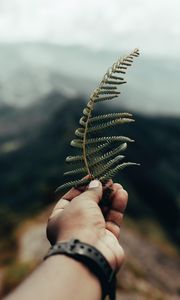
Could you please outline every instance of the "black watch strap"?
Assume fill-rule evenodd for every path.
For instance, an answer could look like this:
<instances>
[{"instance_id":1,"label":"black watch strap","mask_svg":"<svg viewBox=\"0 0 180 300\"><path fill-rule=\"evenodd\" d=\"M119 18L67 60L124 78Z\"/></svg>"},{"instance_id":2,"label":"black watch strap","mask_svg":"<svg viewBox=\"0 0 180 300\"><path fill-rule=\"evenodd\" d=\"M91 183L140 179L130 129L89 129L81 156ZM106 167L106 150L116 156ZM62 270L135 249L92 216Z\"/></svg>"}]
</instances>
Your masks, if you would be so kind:
<instances>
[{"instance_id":1,"label":"black watch strap","mask_svg":"<svg viewBox=\"0 0 180 300\"><path fill-rule=\"evenodd\" d=\"M101 283L103 294L102 292L103 296L102 299L104 299L106 295L110 295L111 296L112 289L114 284L115 276L116 272L112 269L105 257L94 247L88 244L80 242L79 240L75 239L74 239L67 242L64 242L58 243L52 246L47 254L44 259L45 259L53 255L62 254L66 255L75 259L81 262L89 268L91 272L97 276Z\"/></svg>"}]
</instances>

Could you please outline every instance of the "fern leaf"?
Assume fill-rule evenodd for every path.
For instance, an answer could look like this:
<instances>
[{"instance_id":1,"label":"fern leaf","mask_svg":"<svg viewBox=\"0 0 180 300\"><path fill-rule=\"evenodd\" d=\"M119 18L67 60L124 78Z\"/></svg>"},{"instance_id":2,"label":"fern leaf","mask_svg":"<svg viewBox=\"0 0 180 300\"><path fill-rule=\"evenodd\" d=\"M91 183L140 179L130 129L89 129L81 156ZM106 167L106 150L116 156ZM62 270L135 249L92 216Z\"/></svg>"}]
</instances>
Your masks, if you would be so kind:
<instances>
[{"instance_id":1,"label":"fern leaf","mask_svg":"<svg viewBox=\"0 0 180 300\"><path fill-rule=\"evenodd\" d=\"M68 189L72 187L77 187L81 186L86 185L90 182L90 179L89 179L83 178L85 179L81 179L68 182L60 186L55 190L55 193L57 196L60 192L61 193L62 190Z\"/></svg>"},{"instance_id":2,"label":"fern leaf","mask_svg":"<svg viewBox=\"0 0 180 300\"><path fill-rule=\"evenodd\" d=\"M89 108L87 107L83 110L83 114L86 116L90 116L89 115L91 112Z\"/></svg>"},{"instance_id":3,"label":"fern leaf","mask_svg":"<svg viewBox=\"0 0 180 300\"><path fill-rule=\"evenodd\" d=\"M115 73L126 74L126 72L120 68L118 67L112 69L112 73Z\"/></svg>"},{"instance_id":4,"label":"fern leaf","mask_svg":"<svg viewBox=\"0 0 180 300\"><path fill-rule=\"evenodd\" d=\"M112 75L110 75L109 78L117 80L122 80L123 82L123 78L118 76Z\"/></svg>"},{"instance_id":5,"label":"fern leaf","mask_svg":"<svg viewBox=\"0 0 180 300\"><path fill-rule=\"evenodd\" d=\"M132 64L127 62L127 60L124 61L120 64L126 66L131 66Z\"/></svg>"},{"instance_id":6,"label":"fern leaf","mask_svg":"<svg viewBox=\"0 0 180 300\"><path fill-rule=\"evenodd\" d=\"M81 137L83 138L85 129L83 128L78 128L77 130L76 128L75 134L76 136Z\"/></svg>"},{"instance_id":7,"label":"fern leaf","mask_svg":"<svg viewBox=\"0 0 180 300\"><path fill-rule=\"evenodd\" d=\"M97 158L96 156L93 160L92 158L91 161L90 166L92 167L94 165L109 159L110 158L123 151L125 151L125 150L127 147L127 143L124 143L120 145L112 150L107 152L99 157Z\"/></svg>"},{"instance_id":8,"label":"fern leaf","mask_svg":"<svg viewBox=\"0 0 180 300\"><path fill-rule=\"evenodd\" d=\"M90 149L87 149L87 157L89 157L93 156L102 151L110 145L109 141L108 143L107 141L106 143L99 145L95 147L91 147ZM66 158L66 162L71 163L75 163L79 161L83 161L83 156L81 155L78 155L74 156L69 156Z\"/></svg>"},{"instance_id":9,"label":"fern leaf","mask_svg":"<svg viewBox=\"0 0 180 300\"><path fill-rule=\"evenodd\" d=\"M80 168L79 168L65 172L64 175L66 176L73 175L81 173L86 173L86 168L84 167Z\"/></svg>"},{"instance_id":10,"label":"fern leaf","mask_svg":"<svg viewBox=\"0 0 180 300\"><path fill-rule=\"evenodd\" d=\"M95 132L96 131L109 128L110 127L112 127L116 125L127 123L134 122L134 119L130 118L117 118L113 120L108 122L102 123L100 125L92 126L88 128L87 133ZM84 128L79 128L75 131L75 135L79 137L83 137L84 135ZM81 125L83 123L82 119L81 121ZM102 118L101 120L103 120ZM84 124L83 125L84 127Z\"/></svg>"},{"instance_id":11,"label":"fern leaf","mask_svg":"<svg viewBox=\"0 0 180 300\"><path fill-rule=\"evenodd\" d=\"M91 148L87 149L87 156L91 156L95 155L100 152L104 150L104 149L109 147L111 144L108 140L107 142L99 145L95 145L95 147L91 146Z\"/></svg>"},{"instance_id":12,"label":"fern leaf","mask_svg":"<svg viewBox=\"0 0 180 300\"><path fill-rule=\"evenodd\" d=\"M138 166L139 164L131 162L126 162L128 163L123 163L119 165L118 165L113 169L112 169L104 175L98 179L102 182L105 182L109 180L110 179L111 179L121 170L122 170L128 166Z\"/></svg>"},{"instance_id":13,"label":"fern leaf","mask_svg":"<svg viewBox=\"0 0 180 300\"><path fill-rule=\"evenodd\" d=\"M118 141L123 142L133 142L135 141L127 137L123 136L108 136L110 137L106 137L94 138L88 139L86 140L86 144L91 144L105 142L103 141L115 142L113 141L120 142Z\"/></svg>"},{"instance_id":14,"label":"fern leaf","mask_svg":"<svg viewBox=\"0 0 180 300\"><path fill-rule=\"evenodd\" d=\"M122 144L116 148L112 150L107 152L103 155L97 158L93 159L92 158L90 164L89 162L89 167L91 168L97 165L101 162L109 159L110 158L123 151L127 148L127 144L125 143ZM66 175L72 175L81 173L85 173L86 171L87 170L83 167L81 168L80 168L68 171L63 174ZM121 156L122 160L124 157L125 156Z\"/></svg>"},{"instance_id":15,"label":"fern leaf","mask_svg":"<svg viewBox=\"0 0 180 300\"><path fill-rule=\"evenodd\" d=\"M98 97L94 98L94 101L95 103L104 101L109 100L111 100L119 96L115 95L112 95L114 96L100 97Z\"/></svg>"},{"instance_id":16,"label":"fern leaf","mask_svg":"<svg viewBox=\"0 0 180 300\"><path fill-rule=\"evenodd\" d=\"M115 86L104 85L99 87L101 91L101 89L106 89L115 90L118 88Z\"/></svg>"},{"instance_id":17,"label":"fern leaf","mask_svg":"<svg viewBox=\"0 0 180 300\"><path fill-rule=\"evenodd\" d=\"M57 193L62 188L68 188L72 186L87 184L92 178L96 177L103 182L114 176L119 171L129 165L137 165L134 163L129 163L117 164L124 156L118 154L127 148L127 143L135 141L128 137L119 135L115 136L99 136L94 134L103 130L119 124L133 122L132 115L128 113L113 113L102 115L94 115L95 105L100 102L112 100L119 96L120 92L116 87L126 82L121 74L125 74L128 67L132 65L134 58L139 55L138 49L136 49L126 57L117 60L107 71L99 85L90 96L90 98L86 106L83 111L83 116L81 117L79 122L81 127L76 129L75 134L77 138L71 141L71 146L77 148L81 153L77 155L67 157L65 161L73 163L75 168L65 173L67 175L75 175L81 173L87 174L89 175L88 179L82 179L76 180L66 183L57 189ZM116 147L112 149L112 145L116 145ZM123 143L117 146L118 142ZM77 169L76 165L80 165Z\"/></svg>"},{"instance_id":18,"label":"fern leaf","mask_svg":"<svg viewBox=\"0 0 180 300\"><path fill-rule=\"evenodd\" d=\"M89 133L98 131L99 130L108 129L106 128L112 127L116 125L127 123L134 122L134 120L133 119L125 118L119 118L121 119L116 119L105 123L101 123L101 124L96 126L90 127L89 128L87 132Z\"/></svg>"},{"instance_id":19,"label":"fern leaf","mask_svg":"<svg viewBox=\"0 0 180 300\"><path fill-rule=\"evenodd\" d=\"M102 83L109 84L118 85L116 84L120 85L126 83L126 81L119 81L111 80L105 79L107 80L103 80Z\"/></svg>"},{"instance_id":20,"label":"fern leaf","mask_svg":"<svg viewBox=\"0 0 180 300\"><path fill-rule=\"evenodd\" d=\"M117 156L113 159L109 161L109 162L104 165L100 165L97 167L95 167L94 172L93 174L95 178L98 178L99 177L113 167L114 163L115 164L124 158L125 157L120 155L118 156Z\"/></svg>"},{"instance_id":21,"label":"fern leaf","mask_svg":"<svg viewBox=\"0 0 180 300\"><path fill-rule=\"evenodd\" d=\"M89 124L93 123L94 122L105 120L109 119L124 118L128 118L132 117L132 114L124 112L125 113L114 113L103 115L101 115L95 116L89 119Z\"/></svg>"},{"instance_id":22,"label":"fern leaf","mask_svg":"<svg viewBox=\"0 0 180 300\"><path fill-rule=\"evenodd\" d=\"M77 148L82 148L82 140L76 139L75 139L71 141L70 145Z\"/></svg>"},{"instance_id":23,"label":"fern leaf","mask_svg":"<svg viewBox=\"0 0 180 300\"><path fill-rule=\"evenodd\" d=\"M114 95L118 95L121 93L118 91L110 90L106 89L108 90L103 90L99 91L99 93L97 94L102 95L109 94Z\"/></svg>"},{"instance_id":24,"label":"fern leaf","mask_svg":"<svg viewBox=\"0 0 180 300\"><path fill-rule=\"evenodd\" d=\"M67 163L72 162L82 161L83 160L83 156L81 155L78 155L74 156L70 156L66 157L66 162L69 162Z\"/></svg>"}]
</instances>

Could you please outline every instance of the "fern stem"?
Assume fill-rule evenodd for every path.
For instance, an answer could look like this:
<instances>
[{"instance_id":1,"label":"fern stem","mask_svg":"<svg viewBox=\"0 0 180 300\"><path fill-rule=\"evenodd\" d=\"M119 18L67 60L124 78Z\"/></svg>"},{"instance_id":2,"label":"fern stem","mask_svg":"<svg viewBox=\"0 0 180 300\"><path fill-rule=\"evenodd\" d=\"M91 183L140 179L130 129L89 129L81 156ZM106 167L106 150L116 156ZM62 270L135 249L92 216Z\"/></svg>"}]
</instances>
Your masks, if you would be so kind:
<instances>
[{"instance_id":1,"label":"fern stem","mask_svg":"<svg viewBox=\"0 0 180 300\"><path fill-rule=\"evenodd\" d=\"M92 179L93 177L90 171L90 169L88 163L86 149L86 144L87 146L86 142L87 138L88 126L89 120L91 116L91 113L93 109L94 103L91 99L90 101L91 107L90 105L89 109L86 122L85 127L84 133L83 140L82 144L83 156L85 167L90 178Z\"/></svg>"}]
</instances>

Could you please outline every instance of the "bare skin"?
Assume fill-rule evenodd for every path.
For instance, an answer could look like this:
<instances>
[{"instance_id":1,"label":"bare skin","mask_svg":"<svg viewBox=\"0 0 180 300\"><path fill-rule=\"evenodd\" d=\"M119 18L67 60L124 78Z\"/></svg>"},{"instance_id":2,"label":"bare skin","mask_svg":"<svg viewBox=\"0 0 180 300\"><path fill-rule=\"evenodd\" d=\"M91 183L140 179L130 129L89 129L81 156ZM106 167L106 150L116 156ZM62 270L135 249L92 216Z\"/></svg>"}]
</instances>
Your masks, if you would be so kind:
<instances>
[{"instance_id":1,"label":"bare skin","mask_svg":"<svg viewBox=\"0 0 180 300\"><path fill-rule=\"evenodd\" d=\"M93 180L85 191L76 189L72 189L61 198L56 205L49 219L47 227L47 234L49 241L53 244L62 241L67 241L73 238L77 238L95 247L106 257L112 268L118 270L122 265L124 258L124 252L118 241L120 233L120 226L122 222L123 214L127 204L128 197L127 193L120 184L109 182L109 185L113 191L110 196L111 204L111 209L106 208L105 214L101 210L98 204L101 200L103 191L101 183L97 180ZM53 300L78 299L97 300L101 299L101 287L98 280L83 264L63 255L57 255L49 258L38 267L33 274L28 277L13 293L6 298L6 300L36 300L34 299Z\"/></svg>"}]
</instances>

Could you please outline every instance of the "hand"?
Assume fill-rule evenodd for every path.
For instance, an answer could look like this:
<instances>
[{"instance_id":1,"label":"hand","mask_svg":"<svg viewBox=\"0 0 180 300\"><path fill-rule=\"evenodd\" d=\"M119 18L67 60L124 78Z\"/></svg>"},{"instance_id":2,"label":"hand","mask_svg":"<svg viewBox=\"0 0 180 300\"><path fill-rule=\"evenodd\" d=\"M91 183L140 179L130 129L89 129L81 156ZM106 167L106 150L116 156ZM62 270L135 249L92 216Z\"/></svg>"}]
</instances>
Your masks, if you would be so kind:
<instances>
[{"instance_id":1,"label":"hand","mask_svg":"<svg viewBox=\"0 0 180 300\"><path fill-rule=\"evenodd\" d=\"M49 219L47 227L47 235L51 244L62 241L66 241L74 238L78 239L95 247L104 255L112 267L117 270L120 268L124 259L124 252L118 241L120 232L120 226L122 222L123 214L127 204L128 196L127 192L123 189L121 185L116 183L114 185L111 180L108 185L113 190L110 196L111 208L106 207L102 211L98 205L102 198L103 191L102 184L97 180L92 180L84 192L75 188L72 189L61 198L56 205Z\"/></svg>"}]
</instances>

